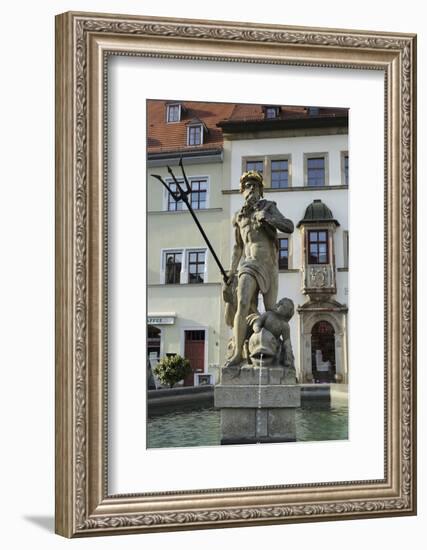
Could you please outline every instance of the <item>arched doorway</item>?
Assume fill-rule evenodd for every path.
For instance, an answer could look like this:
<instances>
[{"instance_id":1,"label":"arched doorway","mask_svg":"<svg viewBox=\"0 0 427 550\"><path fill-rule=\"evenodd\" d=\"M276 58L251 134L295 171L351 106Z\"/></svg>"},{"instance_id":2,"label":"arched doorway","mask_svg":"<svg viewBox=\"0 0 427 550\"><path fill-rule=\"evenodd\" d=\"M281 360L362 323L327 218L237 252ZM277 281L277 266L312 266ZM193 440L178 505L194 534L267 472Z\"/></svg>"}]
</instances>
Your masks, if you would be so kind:
<instances>
[{"instance_id":1,"label":"arched doorway","mask_svg":"<svg viewBox=\"0 0 427 550\"><path fill-rule=\"evenodd\" d=\"M311 333L312 371L313 380L317 383L326 383L335 381L336 368L335 345L335 331L332 325L328 321L322 320L314 324Z\"/></svg>"}]
</instances>

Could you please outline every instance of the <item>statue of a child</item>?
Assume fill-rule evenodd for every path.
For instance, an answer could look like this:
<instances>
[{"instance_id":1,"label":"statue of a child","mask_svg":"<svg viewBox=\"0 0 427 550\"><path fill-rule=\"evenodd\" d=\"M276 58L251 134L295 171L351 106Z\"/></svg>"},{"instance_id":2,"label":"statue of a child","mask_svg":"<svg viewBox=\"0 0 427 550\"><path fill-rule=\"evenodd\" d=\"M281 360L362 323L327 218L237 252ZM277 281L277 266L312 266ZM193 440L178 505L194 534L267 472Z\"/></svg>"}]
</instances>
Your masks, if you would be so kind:
<instances>
[{"instance_id":1,"label":"statue of a child","mask_svg":"<svg viewBox=\"0 0 427 550\"><path fill-rule=\"evenodd\" d=\"M252 328L255 333L260 332L263 327L270 332L280 341L279 362L282 366L295 369L295 365L290 336L290 330L289 321L294 314L294 306L293 301L288 298L283 298L276 304L272 310L267 311L254 319L252 323Z\"/></svg>"}]
</instances>

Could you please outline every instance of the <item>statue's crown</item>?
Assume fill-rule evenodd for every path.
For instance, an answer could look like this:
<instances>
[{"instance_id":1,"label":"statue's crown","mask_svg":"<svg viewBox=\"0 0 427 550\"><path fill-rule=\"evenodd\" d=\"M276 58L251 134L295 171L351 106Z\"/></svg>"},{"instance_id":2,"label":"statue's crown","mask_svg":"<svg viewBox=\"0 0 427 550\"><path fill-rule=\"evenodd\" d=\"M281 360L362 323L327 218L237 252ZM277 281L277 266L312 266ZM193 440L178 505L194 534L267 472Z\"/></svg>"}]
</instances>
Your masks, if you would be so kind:
<instances>
[{"instance_id":1,"label":"statue's crown","mask_svg":"<svg viewBox=\"0 0 427 550\"><path fill-rule=\"evenodd\" d=\"M261 173L257 171L253 170L249 171L244 172L240 178L240 192L243 192L244 185L247 181L252 180L253 180L257 181L260 187L261 193L262 195L264 185L263 184L263 177Z\"/></svg>"}]
</instances>

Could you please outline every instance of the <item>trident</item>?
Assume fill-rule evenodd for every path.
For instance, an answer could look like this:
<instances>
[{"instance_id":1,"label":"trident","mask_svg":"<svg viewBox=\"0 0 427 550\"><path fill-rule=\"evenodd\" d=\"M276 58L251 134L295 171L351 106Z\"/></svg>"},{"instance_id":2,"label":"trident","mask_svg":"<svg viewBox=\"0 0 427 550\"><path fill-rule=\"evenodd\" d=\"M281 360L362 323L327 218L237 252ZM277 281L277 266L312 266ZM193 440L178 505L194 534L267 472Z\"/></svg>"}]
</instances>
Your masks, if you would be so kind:
<instances>
[{"instance_id":1,"label":"trident","mask_svg":"<svg viewBox=\"0 0 427 550\"><path fill-rule=\"evenodd\" d=\"M153 177L160 181L170 194L176 203L181 200L184 202L192 216L201 234L213 256L221 272L224 282L228 283L228 277L204 230L201 225L192 207L191 202L188 198L192 191L190 184L186 175L181 156L179 163L186 187L186 191L182 188L179 182L176 178L171 168L167 165L167 169L177 187L177 191L173 191L160 175L156 175L152 174Z\"/></svg>"}]
</instances>

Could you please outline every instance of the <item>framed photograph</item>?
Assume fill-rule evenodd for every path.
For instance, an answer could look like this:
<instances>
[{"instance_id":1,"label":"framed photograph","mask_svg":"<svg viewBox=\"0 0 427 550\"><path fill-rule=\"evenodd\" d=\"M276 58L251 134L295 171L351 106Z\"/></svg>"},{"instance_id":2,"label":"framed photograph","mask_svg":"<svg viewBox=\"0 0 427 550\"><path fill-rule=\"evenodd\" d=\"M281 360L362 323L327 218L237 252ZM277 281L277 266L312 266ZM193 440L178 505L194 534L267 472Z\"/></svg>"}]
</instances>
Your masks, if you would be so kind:
<instances>
[{"instance_id":1,"label":"framed photograph","mask_svg":"<svg viewBox=\"0 0 427 550\"><path fill-rule=\"evenodd\" d=\"M83 13L64 13L56 18L56 533L69 537L407 515L416 514L416 356L416 191L415 187L416 39L415 35Z\"/></svg>"}]
</instances>

